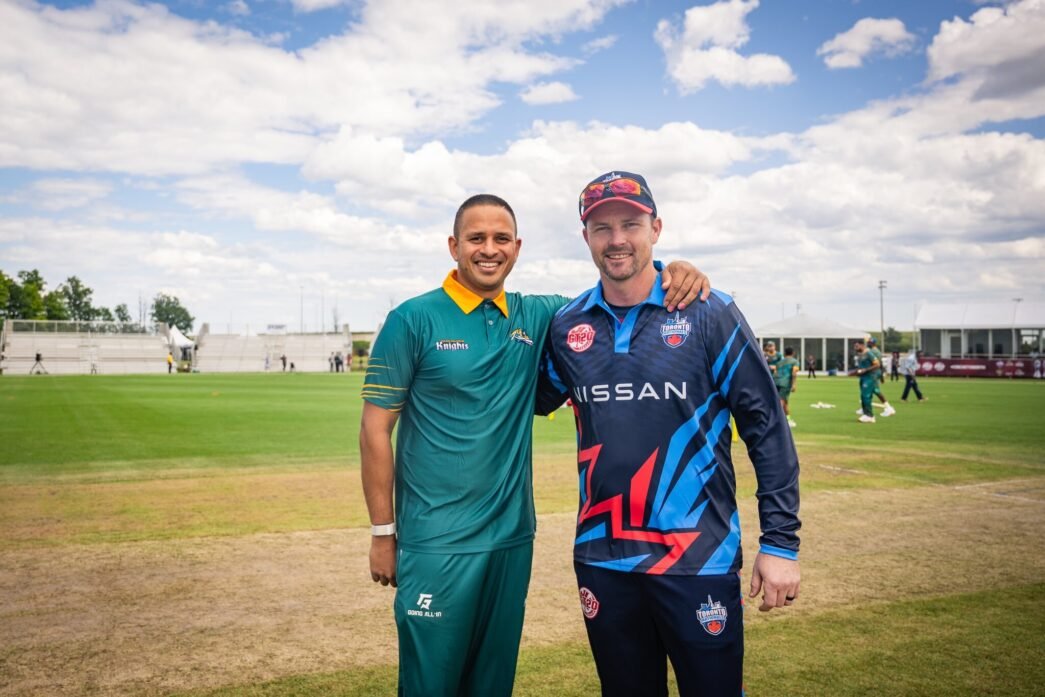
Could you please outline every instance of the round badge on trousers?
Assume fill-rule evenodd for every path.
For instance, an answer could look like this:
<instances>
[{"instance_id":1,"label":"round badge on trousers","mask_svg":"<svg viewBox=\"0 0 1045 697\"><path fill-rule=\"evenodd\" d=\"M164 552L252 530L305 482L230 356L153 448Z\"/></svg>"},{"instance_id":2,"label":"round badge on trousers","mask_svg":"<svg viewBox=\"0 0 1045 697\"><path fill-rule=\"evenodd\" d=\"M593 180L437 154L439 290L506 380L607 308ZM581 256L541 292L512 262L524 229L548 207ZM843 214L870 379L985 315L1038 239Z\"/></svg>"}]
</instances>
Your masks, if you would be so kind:
<instances>
[{"instance_id":1,"label":"round badge on trousers","mask_svg":"<svg viewBox=\"0 0 1045 697\"><path fill-rule=\"evenodd\" d=\"M583 613L586 618L590 620L595 618L598 613L600 604L593 593L586 587L579 588L579 594Z\"/></svg>"}]
</instances>

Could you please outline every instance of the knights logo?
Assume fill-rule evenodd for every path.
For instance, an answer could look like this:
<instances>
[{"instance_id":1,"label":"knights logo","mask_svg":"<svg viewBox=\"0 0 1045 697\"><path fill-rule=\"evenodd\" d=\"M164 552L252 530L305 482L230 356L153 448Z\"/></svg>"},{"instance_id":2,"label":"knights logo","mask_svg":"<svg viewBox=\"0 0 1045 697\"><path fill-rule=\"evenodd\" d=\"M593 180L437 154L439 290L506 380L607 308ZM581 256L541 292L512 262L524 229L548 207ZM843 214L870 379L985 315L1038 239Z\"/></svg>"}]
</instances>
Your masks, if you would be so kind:
<instances>
[{"instance_id":1,"label":"knights logo","mask_svg":"<svg viewBox=\"0 0 1045 697\"><path fill-rule=\"evenodd\" d=\"M713 601L709 594L707 603L701 603L700 607L696 612L698 619L705 630L712 636L717 636L723 632L725 627L728 615L728 611L723 607L719 601Z\"/></svg>"},{"instance_id":2,"label":"knights logo","mask_svg":"<svg viewBox=\"0 0 1045 697\"><path fill-rule=\"evenodd\" d=\"M676 348L680 346L685 342L692 330L692 324L688 319L682 318L677 311L674 317L669 317L665 323L661 325L661 332L662 338L667 346L671 348Z\"/></svg>"}]
</instances>

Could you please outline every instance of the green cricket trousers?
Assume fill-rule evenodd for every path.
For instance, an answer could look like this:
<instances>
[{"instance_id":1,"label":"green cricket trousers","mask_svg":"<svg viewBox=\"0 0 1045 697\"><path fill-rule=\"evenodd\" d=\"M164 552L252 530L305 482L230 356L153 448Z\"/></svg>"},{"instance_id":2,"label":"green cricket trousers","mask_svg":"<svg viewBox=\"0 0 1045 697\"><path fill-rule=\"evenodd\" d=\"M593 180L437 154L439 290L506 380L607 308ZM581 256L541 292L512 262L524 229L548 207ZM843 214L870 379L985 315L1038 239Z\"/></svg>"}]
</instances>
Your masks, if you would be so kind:
<instances>
[{"instance_id":1,"label":"green cricket trousers","mask_svg":"<svg viewBox=\"0 0 1045 697\"><path fill-rule=\"evenodd\" d=\"M397 567L398 586L394 606L399 642L399 695L409 697L495 697L511 695L514 679L532 560L533 544L528 542L513 547L486 552L455 554L436 554L400 551Z\"/></svg>"}]
</instances>

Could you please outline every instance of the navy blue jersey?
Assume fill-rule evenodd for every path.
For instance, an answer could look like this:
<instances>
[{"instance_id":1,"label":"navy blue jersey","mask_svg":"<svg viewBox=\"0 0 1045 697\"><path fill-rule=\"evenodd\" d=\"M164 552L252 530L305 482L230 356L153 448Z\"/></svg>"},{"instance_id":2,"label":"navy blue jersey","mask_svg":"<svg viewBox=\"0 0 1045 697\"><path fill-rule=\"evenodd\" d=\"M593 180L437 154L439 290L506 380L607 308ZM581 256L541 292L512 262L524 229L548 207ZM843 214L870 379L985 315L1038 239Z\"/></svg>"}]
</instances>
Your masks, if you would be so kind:
<instances>
[{"instance_id":1,"label":"navy blue jersey","mask_svg":"<svg viewBox=\"0 0 1045 697\"><path fill-rule=\"evenodd\" d=\"M731 414L757 471L762 552L796 560L798 548L799 468L793 441L771 376L753 333L730 297L715 290L709 300L672 313L665 311L659 275L647 300L631 309L620 320L603 299L601 283L560 310L552 322L539 388L538 411L560 404L564 395L572 399L577 419L580 501L575 548L575 561L617 570L659 574L721 574L737 572L742 565L739 520L735 496L735 478L731 457Z\"/></svg>"}]
</instances>

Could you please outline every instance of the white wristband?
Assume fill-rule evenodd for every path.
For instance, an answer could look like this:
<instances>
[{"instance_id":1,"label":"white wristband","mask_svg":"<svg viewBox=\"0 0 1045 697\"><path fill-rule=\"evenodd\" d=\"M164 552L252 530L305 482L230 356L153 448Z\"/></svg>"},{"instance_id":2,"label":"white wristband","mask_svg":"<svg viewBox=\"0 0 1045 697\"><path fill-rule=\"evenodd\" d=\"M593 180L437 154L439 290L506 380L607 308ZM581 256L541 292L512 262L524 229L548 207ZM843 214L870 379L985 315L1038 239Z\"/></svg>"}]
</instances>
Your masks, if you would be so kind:
<instances>
[{"instance_id":1,"label":"white wristband","mask_svg":"<svg viewBox=\"0 0 1045 697\"><path fill-rule=\"evenodd\" d=\"M371 536L390 536L396 534L396 526L395 521L391 523L371 526Z\"/></svg>"}]
</instances>

